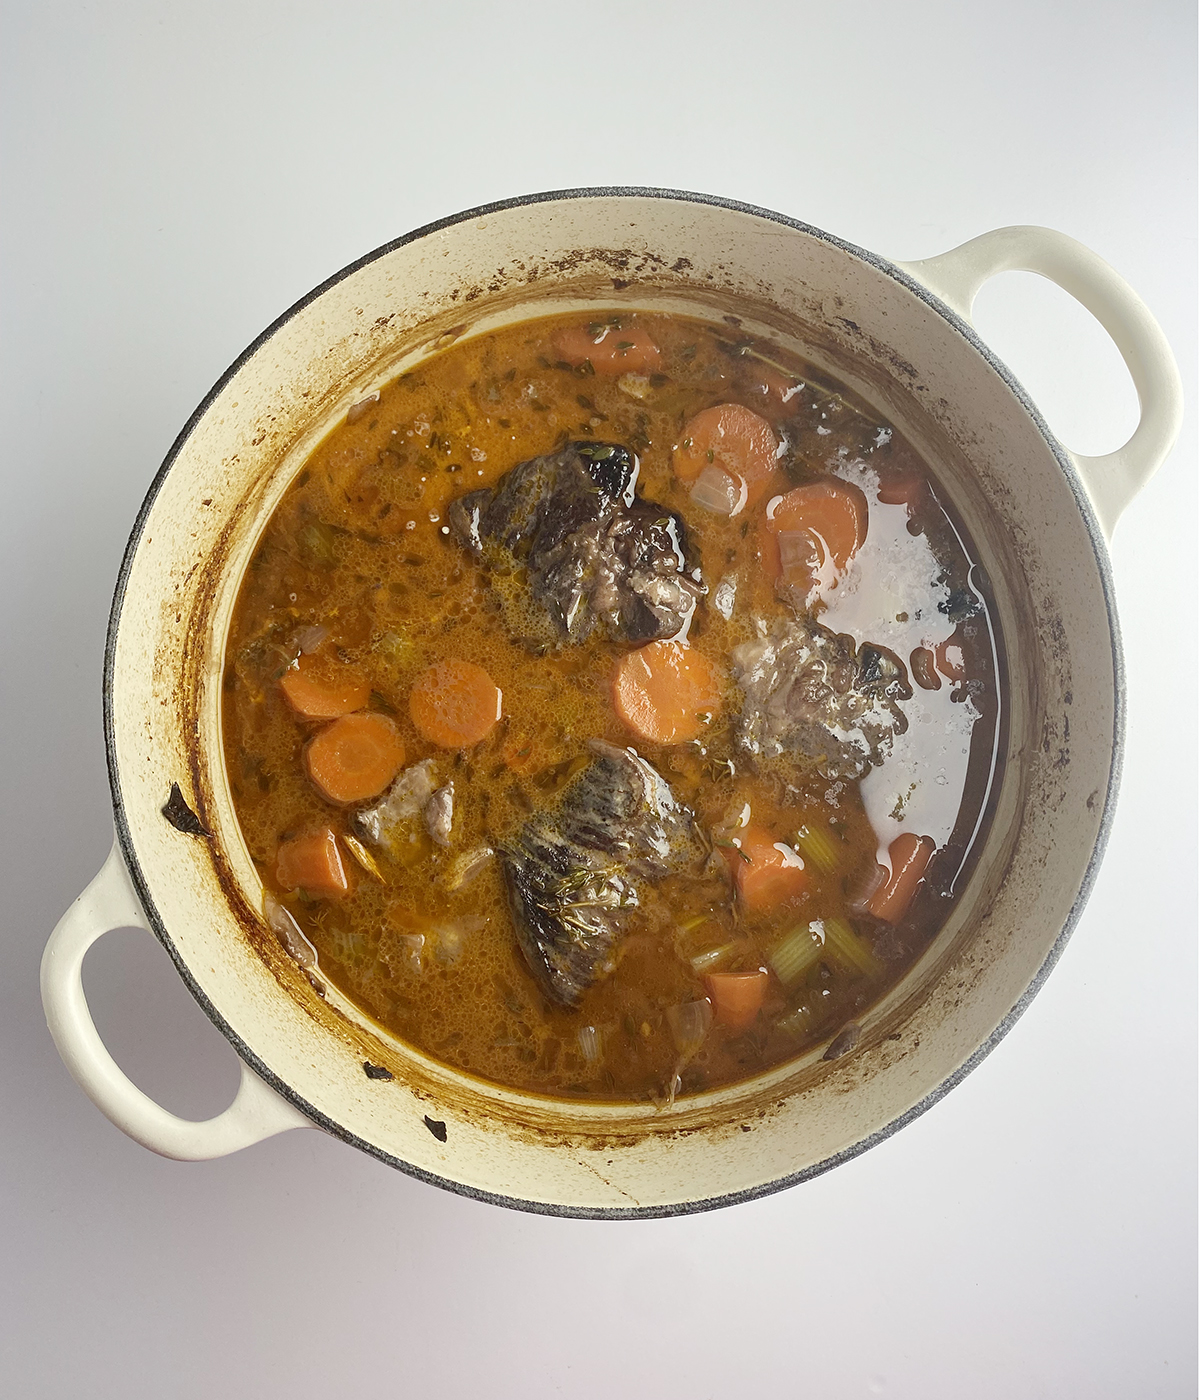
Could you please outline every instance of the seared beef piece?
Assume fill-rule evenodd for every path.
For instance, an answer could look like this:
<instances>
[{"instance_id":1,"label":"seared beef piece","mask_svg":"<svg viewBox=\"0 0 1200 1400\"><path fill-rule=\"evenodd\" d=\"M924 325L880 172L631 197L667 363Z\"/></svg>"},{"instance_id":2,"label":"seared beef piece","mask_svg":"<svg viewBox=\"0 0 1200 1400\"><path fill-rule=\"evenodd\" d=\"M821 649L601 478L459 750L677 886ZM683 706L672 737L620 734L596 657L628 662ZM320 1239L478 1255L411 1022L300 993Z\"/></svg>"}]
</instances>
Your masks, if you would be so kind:
<instances>
[{"instance_id":1,"label":"seared beef piece","mask_svg":"<svg viewBox=\"0 0 1200 1400\"><path fill-rule=\"evenodd\" d=\"M903 664L889 651L865 643L856 650L850 638L837 635L807 617L777 621L769 628L760 621L758 637L733 649L734 674L744 694L737 739L747 751L769 757L788 750L809 755L820 772L833 779L857 779L887 756L894 735L905 732L908 723L899 705L913 695Z\"/></svg>"},{"instance_id":2,"label":"seared beef piece","mask_svg":"<svg viewBox=\"0 0 1200 1400\"><path fill-rule=\"evenodd\" d=\"M549 999L564 1006L575 1006L586 989L610 970L627 909L638 906L638 881L659 877L696 854L689 810L678 805L668 784L653 767L633 751L595 740L588 744L594 759L565 789L555 806L537 811L498 851L521 951Z\"/></svg>"},{"instance_id":3,"label":"seared beef piece","mask_svg":"<svg viewBox=\"0 0 1200 1400\"><path fill-rule=\"evenodd\" d=\"M640 643L678 635L706 590L697 565L690 559L686 525L674 511L635 496L638 461L623 445L574 441L555 453L518 464L494 488L475 491L450 504L447 519L459 539L490 571L504 605L510 631L534 647L586 640L595 630L612 640Z\"/></svg>"}]
</instances>

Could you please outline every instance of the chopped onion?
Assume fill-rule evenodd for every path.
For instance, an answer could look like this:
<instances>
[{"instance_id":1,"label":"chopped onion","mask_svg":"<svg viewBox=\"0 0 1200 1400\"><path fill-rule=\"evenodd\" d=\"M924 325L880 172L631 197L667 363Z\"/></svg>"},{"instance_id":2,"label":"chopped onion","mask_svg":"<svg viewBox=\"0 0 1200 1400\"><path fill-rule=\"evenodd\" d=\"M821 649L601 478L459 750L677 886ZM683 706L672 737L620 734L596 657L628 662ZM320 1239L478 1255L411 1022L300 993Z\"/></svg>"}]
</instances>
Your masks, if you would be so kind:
<instances>
[{"instance_id":1,"label":"chopped onion","mask_svg":"<svg viewBox=\"0 0 1200 1400\"><path fill-rule=\"evenodd\" d=\"M725 621L730 621L736 603L737 575L727 575L721 579L713 595L713 606Z\"/></svg>"},{"instance_id":2,"label":"chopped onion","mask_svg":"<svg viewBox=\"0 0 1200 1400\"><path fill-rule=\"evenodd\" d=\"M301 654L311 654L318 650L330 634L329 627L317 624L300 629L295 635L293 640Z\"/></svg>"},{"instance_id":3,"label":"chopped onion","mask_svg":"<svg viewBox=\"0 0 1200 1400\"><path fill-rule=\"evenodd\" d=\"M623 392L636 399L643 400L648 397L651 387L650 381L647 376L631 373L627 373L620 376L617 381L618 388Z\"/></svg>"},{"instance_id":4,"label":"chopped onion","mask_svg":"<svg viewBox=\"0 0 1200 1400\"><path fill-rule=\"evenodd\" d=\"M776 537L779 549L781 567L785 577L801 570L810 574L821 566L822 559L822 551L819 539L810 532L803 531L780 531Z\"/></svg>"},{"instance_id":5,"label":"chopped onion","mask_svg":"<svg viewBox=\"0 0 1200 1400\"><path fill-rule=\"evenodd\" d=\"M375 405L380 401L381 396L380 391L376 390L351 406L346 415L346 423L352 424L361 418Z\"/></svg>"},{"instance_id":6,"label":"chopped onion","mask_svg":"<svg viewBox=\"0 0 1200 1400\"><path fill-rule=\"evenodd\" d=\"M711 464L705 467L691 489L690 498L698 505L711 512L727 516L737 515L744 506L747 498L746 483L733 477L715 464Z\"/></svg>"},{"instance_id":7,"label":"chopped onion","mask_svg":"<svg viewBox=\"0 0 1200 1400\"><path fill-rule=\"evenodd\" d=\"M454 807L454 786L451 780L432 793L424 807L424 817L427 830L434 843L444 848L450 846Z\"/></svg>"},{"instance_id":8,"label":"chopped onion","mask_svg":"<svg viewBox=\"0 0 1200 1400\"><path fill-rule=\"evenodd\" d=\"M268 925L278 938L287 953L306 971L318 967L317 952L291 913L270 892L264 892L263 908Z\"/></svg>"},{"instance_id":9,"label":"chopped onion","mask_svg":"<svg viewBox=\"0 0 1200 1400\"><path fill-rule=\"evenodd\" d=\"M814 1017L812 1008L807 1003L801 1003L797 1008L781 1017L776 1023L776 1028L790 1036L799 1036L807 1033L813 1023Z\"/></svg>"},{"instance_id":10,"label":"chopped onion","mask_svg":"<svg viewBox=\"0 0 1200 1400\"><path fill-rule=\"evenodd\" d=\"M410 967L417 972L422 971L425 942L425 935L409 933L397 935L398 941L405 954L405 959Z\"/></svg>"},{"instance_id":11,"label":"chopped onion","mask_svg":"<svg viewBox=\"0 0 1200 1400\"><path fill-rule=\"evenodd\" d=\"M487 920L479 916L465 916L458 919L439 923L433 930L436 936L436 951L439 961L448 964L455 962L461 954L468 937L482 930Z\"/></svg>"},{"instance_id":12,"label":"chopped onion","mask_svg":"<svg viewBox=\"0 0 1200 1400\"><path fill-rule=\"evenodd\" d=\"M679 1052L686 1058L694 1054L703 1042L713 1019L712 1007L709 1001L705 998L667 1008L666 1017Z\"/></svg>"},{"instance_id":13,"label":"chopped onion","mask_svg":"<svg viewBox=\"0 0 1200 1400\"><path fill-rule=\"evenodd\" d=\"M484 845L475 848L457 857L451 866L447 880L447 889L454 891L472 882L479 875L494 856L494 851L490 846Z\"/></svg>"},{"instance_id":14,"label":"chopped onion","mask_svg":"<svg viewBox=\"0 0 1200 1400\"><path fill-rule=\"evenodd\" d=\"M589 1066L593 1066L599 1062L602 1057L602 1042L600 1032L596 1027L588 1025L580 1028L577 1035L577 1039L580 1050L585 1060Z\"/></svg>"}]
</instances>

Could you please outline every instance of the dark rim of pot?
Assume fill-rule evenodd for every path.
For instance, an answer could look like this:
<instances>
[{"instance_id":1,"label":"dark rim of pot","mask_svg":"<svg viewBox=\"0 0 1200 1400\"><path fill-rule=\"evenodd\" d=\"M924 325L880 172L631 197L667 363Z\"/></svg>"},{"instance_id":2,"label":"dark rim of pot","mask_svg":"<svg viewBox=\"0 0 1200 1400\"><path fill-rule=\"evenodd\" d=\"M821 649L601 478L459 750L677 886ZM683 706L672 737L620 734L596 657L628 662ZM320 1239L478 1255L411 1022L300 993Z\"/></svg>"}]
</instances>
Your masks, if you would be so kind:
<instances>
[{"instance_id":1,"label":"dark rim of pot","mask_svg":"<svg viewBox=\"0 0 1200 1400\"><path fill-rule=\"evenodd\" d=\"M930 1109L984 1060L1015 1024L1058 961L1088 899L1110 832L1123 759L1125 716L1125 680L1119 628L1106 541L1079 474L1022 386L967 322L905 271L878 255L783 214L719 196L669 189L634 187L589 187L536 193L474 207L422 227L385 244L344 267L299 300L257 337L213 386L178 435L151 484L137 516L119 570L106 638L103 687L105 744L117 839L130 877L153 930L200 1006L241 1057L265 1082L323 1130L415 1178L463 1196L532 1213L575 1218L602 1219L660 1218L708 1211L766 1196L820 1175L866 1152ZM917 1104L852 1146L802 1170L747 1189L705 1199L644 1207L584 1207L534 1201L480 1189L428 1172L367 1142L317 1110L270 1070L226 1022L195 981L155 907L136 855L124 808L116 756L113 709L113 678L117 634L132 564L150 511L166 476L190 435L227 383L271 337L305 307L359 269L405 245L466 221L523 206L588 198L666 200L718 207L770 221L831 245L899 283L943 318L988 364L1022 405L1062 472L1072 492L1090 540L1102 586L1112 641L1114 692L1113 758L1098 834L1076 900L1049 953L1023 995L982 1045Z\"/></svg>"}]
</instances>

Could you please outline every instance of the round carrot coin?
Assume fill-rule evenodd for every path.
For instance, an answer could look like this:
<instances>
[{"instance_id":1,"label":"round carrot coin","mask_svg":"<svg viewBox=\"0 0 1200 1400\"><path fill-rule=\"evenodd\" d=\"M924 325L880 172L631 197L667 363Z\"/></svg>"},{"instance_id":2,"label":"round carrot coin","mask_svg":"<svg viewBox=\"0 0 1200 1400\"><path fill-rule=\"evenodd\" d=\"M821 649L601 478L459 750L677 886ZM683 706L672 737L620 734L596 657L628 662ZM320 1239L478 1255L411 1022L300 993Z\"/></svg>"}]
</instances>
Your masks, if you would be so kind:
<instances>
[{"instance_id":1,"label":"round carrot coin","mask_svg":"<svg viewBox=\"0 0 1200 1400\"><path fill-rule=\"evenodd\" d=\"M735 514L745 505L755 504L769 490L777 465L778 440L770 424L763 417L741 404L727 403L703 410L686 423L672 456L673 471L680 481L692 488L705 473L710 479L714 469L726 473L744 493L744 499L726 513Z\"/></svg>"},{"instance_id":2,"label":"round carrot coin","mask_svg":"<svg viewBox=\"0 0 1200 1400\"><path fill-rule=\"evenodd\" d=\"M471 747L485 739L501 716L502 693L482 667L460 659L434 664L419 676L410 691L409 708L413 724L425 739L441 747L452 749Z\"/></svg>"},{"instance_id":3,"label":"round carrot coin","mask_svg":"<svg viewBox=\"0 0 1200 1400\"><path fill-rule=\"evenodd\" d=\"M374 797L386 789L405 762L404 747L393 720L373 711L340 717L320 731L310 742L305 751L305 762L310 778L326 798L335 803L350 803Z\"/></svg>"},{"instance_id":4,"label":"round carrot coin","mask_svg":"<svg viewBox=\"0 0 1200 1400\"><path fill-rule=\"evenodd\" d=\"M624 656L619 663L613 685L614 706L622 720L638 737L661 744L684 743L698 737L721 709L722 676L719 670L701 653L681 642L657 641Z\"/></svg>"},{"instance_id":5,"label":"round carrot coin","mask_svg":"<svg viewBox=\"0 0 1200 1400\"><path fill-rule=\"evenodd\" d=\"M363 708L369 701L371 688L367 681L344 670L338 671L320 663L310 656L304 655L280 677L280 687L292 708L303 717L311 719L334 719Z\"/></svg>"},{"instance_id":6,"label":"round carrot coin","mask_svg":"<svg viewBox=\"0 0 1200 1400\"><path fill-rule=\"evenodd\" d=\"M661 352L649 334L639 326L623 323L619 317L564 328L553 336L553 349L563 360L577 368L589 362L596 375L614 376L630 373L644 373L656 371L661 368Z\"/></svg>"},{"instance_id":7,"label":"round carrot coin","mask_svg":"<svg viewBox=\"0 0 1200 1400\"><path fill-rule=\"evenodd\" d=\"M845 569L866 538L868 513L865 498L857 487L832 477L797 488L769 502L761 541L763 566L771 577L797 583L828 585Z\"/></svg>"}]
</instances>

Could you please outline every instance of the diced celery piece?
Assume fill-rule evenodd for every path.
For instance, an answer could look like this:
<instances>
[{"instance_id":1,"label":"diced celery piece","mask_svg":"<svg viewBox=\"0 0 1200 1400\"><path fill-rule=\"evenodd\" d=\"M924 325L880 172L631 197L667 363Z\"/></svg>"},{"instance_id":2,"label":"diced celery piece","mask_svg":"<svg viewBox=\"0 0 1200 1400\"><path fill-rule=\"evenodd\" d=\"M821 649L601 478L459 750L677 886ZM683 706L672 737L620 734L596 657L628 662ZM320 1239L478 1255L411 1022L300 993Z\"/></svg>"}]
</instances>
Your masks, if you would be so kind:
<instances>
[{"instance_id":1,"label":"diced celery piece","mask_svg":"<svg viewBox=\"0 0 1200 1400\"><path fill-rule=\"evenodd\" d=\"M814 823L800 826L796 836L796 844L804 858L812 864L821 874L830 874L837 868L839 854L836 842L828 829Z\"/></svg>"},{"instance_id":2,"label":"diced celery piece","mask_svg":"<svg viewBox=\"0 0 1200 1400\"><path fill-rule=\"evenodd\" d=\"M713 970L729 959L735 950L735 944L727 943L716 947L708 949L690 958L690 965L695 973L702 974Z\"/></svg>"},{"instance_id":3,"label":"diced celery piece","mask_svg":"<svg viewBox=\"0 0 1200 1400\"><path fill-rule=\"evenodd\" d=\"M799 925L788 932L768 957L768 963L781 983L786 987L793 985L818 961L824 951L824 935L820 920Z\"/></svg>"},{"instance_id":4,"label":"diced celery piece","mask_svg":"<svg viewBox=\"0 0 1200 1400\"><path fill-rule=\"evenodd\" d=\"M864 940L852 930L846 922L839 918L825 920L825 937L830 950L842 961L869 976L876 976L882 972L882 965Z\"/></svg>"}]
</instances>

